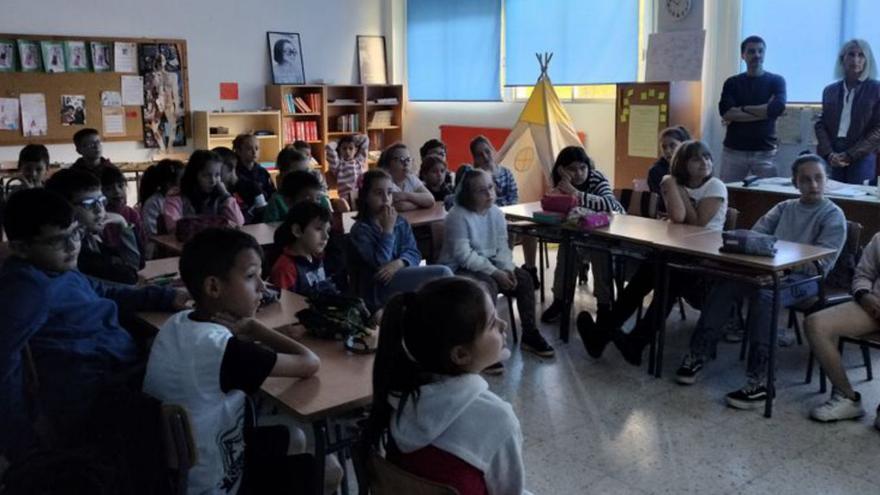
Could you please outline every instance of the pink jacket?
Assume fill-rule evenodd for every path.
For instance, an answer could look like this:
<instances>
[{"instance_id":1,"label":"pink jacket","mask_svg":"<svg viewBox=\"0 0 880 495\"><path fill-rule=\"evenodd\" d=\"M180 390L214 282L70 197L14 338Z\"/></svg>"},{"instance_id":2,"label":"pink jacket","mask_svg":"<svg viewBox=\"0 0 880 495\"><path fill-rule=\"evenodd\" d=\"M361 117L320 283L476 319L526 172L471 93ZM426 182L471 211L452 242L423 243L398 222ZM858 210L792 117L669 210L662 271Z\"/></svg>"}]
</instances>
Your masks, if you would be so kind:
<instances>
[{"instance_id":1,"label":"pink jacket","mask_svg":"<svg viewBox=\"0 0 880 495\"><path fill-rule=\"evenodd\" d=\"M182 218L197 215L189 200L181 195L171 195L166 197L163 209L162 215L166 229L171 234L175 233L178 220ZM234 197L230 196L224 201L221 210L217 213L229 220L230 226L240 226L244 224L244 217Z\"/></svg>"}]
</instances>

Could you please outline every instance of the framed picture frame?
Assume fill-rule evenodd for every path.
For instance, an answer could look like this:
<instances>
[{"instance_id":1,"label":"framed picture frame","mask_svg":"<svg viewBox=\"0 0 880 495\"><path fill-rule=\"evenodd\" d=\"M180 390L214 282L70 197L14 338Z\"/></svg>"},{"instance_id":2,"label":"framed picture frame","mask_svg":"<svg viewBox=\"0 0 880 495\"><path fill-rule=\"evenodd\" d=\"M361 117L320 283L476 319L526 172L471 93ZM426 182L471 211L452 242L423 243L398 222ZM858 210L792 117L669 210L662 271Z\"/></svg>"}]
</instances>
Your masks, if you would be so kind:
<instances>
[{"instance_id":1,"label":"framed picture frame","mask_svg":"<svg viewBox=\"0 0 880 495\"><path fill-rule=\"evenodd\" d=\"M66 69L67 72L85 72L89 70L89 57L85 41L65 41L64 44L65 51Z\"/></svg>"},{"instance_id":2,"label":"framed picture frame","mask_svg":"<svg viewBox=\"0 0 880 495\"><path fill-rule=\"evenodd\" d=\"M306 84L300 37L299 33L267 32L267 41L273 84Z\"/></svg>"},{"instance_id":3,"label":"framed picture frame","mask_svg":"<svg viewBox=\"0 0 880 495\"><path fill-rule=\"evenodd\" d=\"M360 84L374 84L381 85L388 84L385 43L385 36L371 36L357 35L357 43L358 61L360 80Z\"/></svg>"},{"instance_id":4,"label":"framed picture frame","mask_svg":"<svg viewBox=\"0 0 880 495\"><path fill-rule=\"evenodd\" d=\"M48 73L61 73L65 72L66 63L65 65L64 47L63 43L55 41L42 41L40 44L41 48L44 68L44 71Z\"/></svg>"},{"instance_id":5,"label":"framed picture frame","mask_svg":"<svg viewBox=\"0 0 880 495\"><path fill-rule=\"evenodd\" d=\"M11 72L16 70L16 49L15 42L11 40L0 40L0 72Z\"/></svg>"},{"instance_id":6,"label":"framed picture frame","mask_svg":"<svg viewBox=\"0 0 880 495\"><path fill-rule=\"evenodd\" d=\"M112 47L109 43L101 42L90 42L90 54L93 72L108 72L112 70Z\"/></svg>"},{"instance_id":7,"label":"framed picture frame","mask_svg":"<svg viewBox=\"0 0 880 495\"><path fill-rule=\"evenodd\" d=\"M20 39L17 42L21 72L37 72L42 70L42 60L40 47L38 43L32 40Z\"/></svg>"}]
</instances>

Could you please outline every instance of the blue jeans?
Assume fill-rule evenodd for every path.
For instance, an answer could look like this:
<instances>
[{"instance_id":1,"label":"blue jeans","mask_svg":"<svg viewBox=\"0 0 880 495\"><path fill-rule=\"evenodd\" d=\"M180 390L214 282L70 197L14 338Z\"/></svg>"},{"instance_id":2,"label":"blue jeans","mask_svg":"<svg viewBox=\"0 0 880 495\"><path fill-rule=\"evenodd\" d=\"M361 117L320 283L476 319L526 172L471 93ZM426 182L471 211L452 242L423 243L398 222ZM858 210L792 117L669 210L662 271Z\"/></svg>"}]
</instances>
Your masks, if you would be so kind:
<instances>
[{"instance_id":1,"label":"blue jeans","mask_svg":"<svg viewBox=\"0 0 880 495\"><path fill-rule=\"evenodd\" d=\"M837 181L852 184L863 184L865 180L869 180L874 185L877 176L876 165L876 154L870 153L858 162L851 163L848 167L830 167L830 178Z\"/></svg>"},{"instance_id":2,"label":"blue jeans","mask_svg":"<svg viewBox=\"0 0 880 495\"><path fill-rule=\"evenodd\" d=\"M410 266L402 268L396 272L390 281L385 286L379 285L376 292L379 307L383 306L395 295L399 293L415 291L428 281L443 277L448 277L453 275L452 271L445 265L427 265L425 266Z\"/></svg>"},{"instance_id":3,"label":"blue jeans","mask_svg":"<svg viewBox=\"0 0 880 495\"><path fill-rule=\"evenodd\" d=\"M690 347L692 355L705 360L715 357L717 344L722 337L724 325L736 307L737 301L748 298L749 315L746 325L749 336L749 353L747 365L747 376L750 383L765 384L770 345L770 326L772 319L779 316L771 314L773 291L768 288L761 288L738 282L721 282L711 289L702 309L701 315L691 339ZM818 294L818 282L813 281L780 290L780 307L788 307ZM793 283L811 276L803 274L793 274L786 279L785 283Z\"/></svg>"},{"instance_id":4,"label":"blue jeans","mask_svg":"<svg viewBox=\"0 0 880 495\"><path fill-rule=\"evenodd\" d=\"M721 167L720 178L725 183L741 181L751 173L760 177L774 177L778 175L776 166L774 160L777 150L776 149L763 151L746 151L736 150L724 147L721 156Z\"/></svg>"}]
</instances>

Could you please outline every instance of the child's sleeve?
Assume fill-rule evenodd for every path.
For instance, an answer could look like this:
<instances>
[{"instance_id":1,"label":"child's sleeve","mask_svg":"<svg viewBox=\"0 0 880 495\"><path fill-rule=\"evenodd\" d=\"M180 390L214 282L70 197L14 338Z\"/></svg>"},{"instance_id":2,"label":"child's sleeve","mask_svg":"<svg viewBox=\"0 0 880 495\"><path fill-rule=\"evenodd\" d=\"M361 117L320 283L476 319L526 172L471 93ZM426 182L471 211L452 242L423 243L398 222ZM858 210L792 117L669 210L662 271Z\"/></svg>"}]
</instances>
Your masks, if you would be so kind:
<instances>
[{"instance_id":1,"label":"child's sleeve","mask_svg":"<svg viewBox=\"0 0 880 495\"><path fill-rule=\"evenodd\" d=\"M776 230L784 208L787 203L783 202L774 206L755 223L751 230L762 234L771 235L775 235Z\"/></svg>"},{"instance_id":2,"label":"child's sleeve","mask_svg":"<svg viewBox=\"0 0 880 495\"><path fill-rule=\"evenodd\" d=\"M874 235L865 247L861 258L856 266L852 284L852 292L854 293L860 290L872 291L875 282L880 276L880 233Z\"/></svg>"},{"instance_id":3,"label":"child's sleeve","mask_svg":"<svg viewBox=\"0 0 880 495\"><path fill-rule=\"evenodd\" d=\"M297 276L296 265L292 263L283 263L281 257L273 266L270 274L269 281L278 288L285 290L293 290L296 285ZM281 254L283 258L285 255Z\"/></svg>"},{"instance_id":4,"label":"child's sleeve","mask_svg":"<svg viewBox=\"0 0 880 495\"><path fill-rule=\"evenodd\" d=\"M101 297L113 300L118 305L120 312L133 313L139 311L174 311L172 304L176 293L174 289L152 285L142 287L126 286L115 284L108 284L94 278L86 277L94 291Z\"/></svg>"},{"instance_id":5,"label":"child's sleeve","mask_svg":"<svg viewBox=\"0 0 880 495\"><path fill-rule=\"evenodd\" d=\"M365 134L360 134L355 136L357 150L355 158L360 167L359 175L363 173L366 167L369 149L369 137Z\"/></svg>"},{"instance_id":6,"label":"child's sleeve","mask_svg":"<svg viewBox=\"0 0 880 495\"><path fill-rule=\"evenodd\" d=\"M834 208L826 217L821 224L819 233L815 242L816 245L835 250L835 253L817 261L824 275L827 275L833 267L846 241L846 220L842 211L838 208Z\"/></svg>"},{"instance_id":7,"label":"child's sleeve","mask_svg":"<svg viewBox=\"0 0 880 495\"><path fill-rule=\"evenodd\" d=\"M394 232L390 233L380 232L377 238L370 230L372 228L364 222L359 221L352 227L350 235L352 242L360 258L373 269L377 269L395 258L394 254Z\"/></svg>"},{"instance_id":8,"label":"child's sleeve","mask_svg":"<svg viewBox=\"0 0 880 495\"><path fill-rule=\"evenodd\" d=\"M525 494L525 471L522 459L522 440L520 430L517 428L505 443L501 445L491 460L485 474L487 490L490 495L511 494Z\"/></svg>"},{"instance_id":9,"label":"child's sleeve","mask_svg":"<svg viewBox=\"0 0 880 495\"><path fill-rule=\"evenodd\" d=\"M491 260L480 254L472 247L467 223L464 217L456 213L456 209L462 207L456 206L447 217L445 224L445 233L444 243L449 243L451 247L450 252L451 258L461 267L467 270L475 272L483 273L490 275L496 271L496 267Z\"/></svg>"},{"instance_id":10,"label":"child's sleeve","mask_svg":"<svg viewBox=\"0 0 880 495\"><path fill-rule=\"evenodd\" d=\"M507 224L503 213L498 208L493 208L492 214L493 229L495 236L495 246L496 254L492 261L494 265L500 269L509 271L515 269L512 252L509 245L509 241L507 229Z\"/></svg>"},{"instance_id":11,"label":"child's sleeve","mask_svg":"<svg viewBox=\"0 0 880 495\"><path fill-rule=\"evenodd\" d=\"M220 368L220 387L223 392L227 393L233 390L240 390L248 394L256 393L262 384L269 375L277 360L277 354L271 350L252 342L246 342L232 336L227 342Z\"/></svg>"},{"instance_id":12,"label":"child's sleeve","mask_svg":"<svg viewBox=\"0 0 880 495\"><path fill-rule=\"evenodd\" d=\"M183 199L181 195L173 195L167 197L162 212L162 216L165 228L170 234L174 234L176 230L176 224L183 216Z\"/></svg>"},{"instance_id":13,"label":"child's sleeve","mask_svg":"<svg viewBox=\"0 0 880 495\"><path fill-rule=\"evenodd\" d=\"M398 225L394 228L400 238L400 251L398 257L404 261L407 266L419 266L422 256L419 250L411 227L405 219L398 217Z\"/></svg>"},{"instance_id":14,"label":"child's sleeve","mask_svg":"<svg viewBox=\"0 0 880 495\"><path fill-rule=\"evenodd\" d=\"M328 143L325 147L325 151L326 159L328 166L328 170L334 175L338 173L339 159L335 144L337 143Z\"/></svg>"},{"instance_id":15,"label":"child's sleeve","mask_svg":"<svg viewBox=\"0 0 880 495\"><path fill-rule=\"evenodd\" d=\"M8 281L0 287L0 386L20 363L21 352L31 336L44 326L49 317L46 300L48 296L45 290L38 281L32 278L18 278L11 283Z\"/></svg>"},{"instance_id":16,"label":"child's sleeve","mask_svg":"<svg viewBox=\"0 0 880 495\"><path fill-rule=\"evenodd\" d=\"M499 206L505 206L518 203L518 187L513 172L509 169L505 167L501 167L502 180L501 180L504 191L499 191L499 196L501 200Z\"/></svg>"},{"instance_id":17,"label":"child's sleeve","mask_svg":"<svg viewBox=\"0 0 880 495\"><path fill-rule=\"evenodd\" d=\"M592 184L588 184L589 192L584 195L584 206L594 211L623 213L624 209L614 195L607 180L602 173L596 170L591 173L591 179Z\"/></svg>"},{"instance_id":18,"label":"child's sleeve","mask_svg":"<svg viewBox=\"0 0 880 495\"><path fill-rule=\"evenodd\" d=\"M229 196L225 201L223 205L223 215L232 225L239 226L244 225L244 218L240 208L237 202L233 196Z\"/></svg>"}]
</instances>

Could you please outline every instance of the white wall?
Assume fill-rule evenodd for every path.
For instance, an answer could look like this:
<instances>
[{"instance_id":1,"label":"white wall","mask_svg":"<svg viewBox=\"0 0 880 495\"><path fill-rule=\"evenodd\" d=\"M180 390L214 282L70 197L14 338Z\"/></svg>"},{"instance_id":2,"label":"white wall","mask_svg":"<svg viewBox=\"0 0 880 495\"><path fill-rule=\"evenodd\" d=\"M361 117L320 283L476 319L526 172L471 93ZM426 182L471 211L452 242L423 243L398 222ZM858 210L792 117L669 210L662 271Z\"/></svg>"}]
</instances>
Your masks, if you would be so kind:
<instances>
[{"instance_id":1,"label":"white wall","mask_svg":"<svg viewBox=\"0 0 880 495\"><path fill-rule=\"evenodd\" d=\"M355 83L357 78L356 35L381 35L387 23L383 18L384 0L261 0L253 1L221 0L154 0L147 2L140 0L4 0L0 26L0 33L53 34L87 37L94 36L157 37L186 39L188 52L190 108L194 110L237 109L256 109L264 106L264 85L271 82L266 37L266 31L297 32L301 35L305 73L308 80L322 79L327 83L344 84ZM141 143L121 142L105 144L105 155L116 161L136 161L149 159L150 153ZM240 100L233 102L219 100L219 82L238 82ZM72 161L77 157L72 145L51 145L50 150L53 161ZM16 160L19 147L0 147L0 161Z\"/></svg>"}]
</instances>

